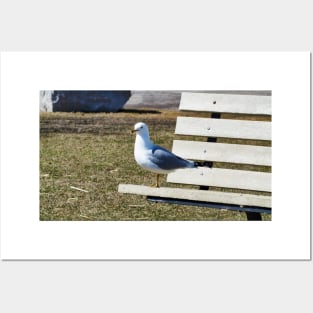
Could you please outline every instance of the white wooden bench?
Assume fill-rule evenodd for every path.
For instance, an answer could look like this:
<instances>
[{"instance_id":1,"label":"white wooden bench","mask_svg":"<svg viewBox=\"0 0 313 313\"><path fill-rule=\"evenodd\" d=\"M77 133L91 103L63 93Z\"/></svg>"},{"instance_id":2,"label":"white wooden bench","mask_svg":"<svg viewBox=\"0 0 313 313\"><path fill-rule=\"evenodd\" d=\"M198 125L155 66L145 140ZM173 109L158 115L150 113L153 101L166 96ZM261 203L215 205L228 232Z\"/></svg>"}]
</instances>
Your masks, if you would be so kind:
<instances>
[{"instance_id":1,"label":"white wooden bench","mask_svg":"<svg viewBox=\"0 0 313 313\"><path fill-rule=\"evenodd\" d=\"M257 220L261 219L260 213L271 213L271 96L257 95L221 94L198 93L182 93L180 105L180 110L208 112L208 117L177 117L175 135L198 136L201 140L174 140L172 152L182 157L199 161L206 161L208 166L189 169L177 170L167 176L167 182L174 183L200 186L200 189L169 187L156 188L139 185L120 184L118 190L120 192L147 196L147 200L161 202L245 211L249 220ZM204 136L206 141L201 141Z\"/></svg>"}]
</instances>

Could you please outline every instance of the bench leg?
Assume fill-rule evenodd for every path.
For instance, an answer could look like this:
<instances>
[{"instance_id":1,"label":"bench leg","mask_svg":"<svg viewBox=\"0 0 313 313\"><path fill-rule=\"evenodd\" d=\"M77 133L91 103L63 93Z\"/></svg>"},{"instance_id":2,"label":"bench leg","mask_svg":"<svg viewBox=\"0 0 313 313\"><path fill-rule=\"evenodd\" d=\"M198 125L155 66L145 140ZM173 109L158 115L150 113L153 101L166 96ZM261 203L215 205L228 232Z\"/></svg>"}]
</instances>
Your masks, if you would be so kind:
<instances>
[{"instance_id":1,"label":"bench leg","mask_svg":"<svg viewBox=\"0 0 313 313\"><path fill-rule=\"evenodd\" d=\"M262 220L261 214L257 212L250 212L246 211L247 220Z\"/></svg>"}]
</instances>

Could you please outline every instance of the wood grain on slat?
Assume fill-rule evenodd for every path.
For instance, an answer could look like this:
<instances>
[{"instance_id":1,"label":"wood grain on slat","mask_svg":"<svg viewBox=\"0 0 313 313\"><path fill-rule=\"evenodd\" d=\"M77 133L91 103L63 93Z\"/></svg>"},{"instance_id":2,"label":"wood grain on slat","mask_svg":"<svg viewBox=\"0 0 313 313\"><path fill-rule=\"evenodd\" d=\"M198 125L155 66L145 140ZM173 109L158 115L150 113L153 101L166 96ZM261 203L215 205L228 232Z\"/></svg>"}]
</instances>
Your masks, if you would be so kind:
<instances>
[{"instance_id":1,"label":"wood grain on slat","mask_svg":"<svg viewBox=\"0 0 313 313\"><path fill-rule=\"evenodd\" d=\"M271 140L271 122L238 120L220 119L203 118L185 117L178 117L177 120L175 134L188 135L211 137L217 137L234 138L243 139L266 140Z\"/></svg>"},{"instance_id":2,"label":"wood grain on slat","mask_svg":"<svg viewBox=\"0 0 313 313\"><path fill-rule=\"evenodd\" d=\"M172 173L168 174L167 181L173 183L178 183L194 185L206 186L210 186L240 189L271 192L271 173L265 172L248 171L217 168L199 167L192 169L186 169L178 170Z\"/></svg>"},{"instance_id":3,"label":"wood grain on slat","mask_svg":"<svg viewBox=\"0 0 313 313\"><path fill-rule=\"evenodd\" d=\"M183 92L181 98L180 106L180 110L200 111L232 113L253 114L271 115L271 96L248 95L228 94L195 93Z\"/></svg>"},{"instance_id":4,"label":"wood grain on slat","mask_svg":"<svg viewBox=\"0 0 313 313\"><path fill-rule=\"evenodd\" d=\"M271 166L271 147L257 146L233 144L228 144L208 142L193 141L173 140L173 146L172 151L176 154L184 158L197 160L232 163L243 164L251 164L256 165Z\"/></svg>"},{"instance_id":5,"label":"wood grain on slat","mask_svg":"<svg viewBox=\"0 0 313 313\"><path fill-rule=\"evenodd\" d=\"M182 188L169 188L165 187L157 188L139 185L120 184L117 190L121 193L138 194L136 195L153 196L189 200L211 202L221 203L228 204L257 206L262 207L271 207L271 196L256 195L237 193L210 191L199 190Z\"/></svg>"}]
</instances>

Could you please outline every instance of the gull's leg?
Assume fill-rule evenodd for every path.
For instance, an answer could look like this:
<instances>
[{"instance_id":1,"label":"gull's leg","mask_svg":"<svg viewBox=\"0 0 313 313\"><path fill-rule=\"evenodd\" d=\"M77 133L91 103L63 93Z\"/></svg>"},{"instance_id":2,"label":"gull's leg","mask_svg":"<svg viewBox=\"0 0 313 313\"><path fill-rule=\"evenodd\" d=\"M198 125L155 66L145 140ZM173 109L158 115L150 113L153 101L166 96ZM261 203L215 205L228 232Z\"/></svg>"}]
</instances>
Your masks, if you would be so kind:
<instances>
[{"instance_id":1,"label":"gull's leg","mask_svg":"<svg viewBox=\"0 0 313 313\"><path fill-rule=\"evenodd\" d=\"M160 187L159 184L159 178L160 174L156 174L156 183L155 187L159 188Z\"/></svg>"}]
</instances>

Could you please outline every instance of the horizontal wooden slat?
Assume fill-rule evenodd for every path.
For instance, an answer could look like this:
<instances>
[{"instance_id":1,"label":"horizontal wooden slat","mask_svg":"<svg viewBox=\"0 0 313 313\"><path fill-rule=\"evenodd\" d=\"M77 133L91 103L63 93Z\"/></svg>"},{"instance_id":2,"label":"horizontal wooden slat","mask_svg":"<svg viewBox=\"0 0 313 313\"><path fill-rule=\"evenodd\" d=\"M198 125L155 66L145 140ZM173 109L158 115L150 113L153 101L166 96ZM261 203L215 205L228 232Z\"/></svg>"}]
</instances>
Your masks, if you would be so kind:
<instances>
[{"instance_id":1,"label":"horizontal wooden slat","mask_svg":"<svg viewBox=\"0 0 313 313\"><path fill-rule=\"evenodd\" d=\"M120 184L118 188L118 192L123 193L142 195L147 196L152 196L179 199L199 201L222 203L227 204L231 204L247 206L256 206L270 208L271 206L271 196L256 195L237 193L198 190L194 189L180 188L169 188L165 187L157 188L139 185Z\"/></svg>"},{"instance_id":2,"label":"horizontal wooden slat","mask_svg":"<svg viewBox=\"0 0 313 313\"><path fill-rule=\"evenodd\" d=\"M175 132L176 134L187 135L201 136L210 137L217 137L234 138L243 139L266 140L271 140L271 122L238 120L222 119L201 118L187 117L178 117L177 120Z\"/></svg>"},{"instance_id":3,"label":"horizontal wooden slat","mask_svg":"<svg viewBox=\"0 0 313 313\"><path fill-rule=\"evenodd\" d=\"M271 173L265 172L248 171L217 168L200 167L192 169L186 169L178 170L172 173L168 174L167 181L173 183L180 183L184 184L210 186L240 189L271 192Z\"/></svg>"},{"instance_id":4,"label":"horizontal wooden slat","mask_svg":"<svg viewBox=\"0 0 313 313\"><path fill-rule=\"evenodd\" d=\"M202 111L207 112L220 112L250 114L254 114L271 115L271 96L249 95L227 94L194 93L183 92L181 97L180 106L180 110Z\"/></svg>"},{"instance_id":5,"label":"horizontal wooden slat","mask_svg":"<svg viewBox=\"0 0 313 313\"><path fill-rule=\"evenodd\" d=\"M233 144L228 144L208 142L173 140L173 146L172 151L176 154L184 158L198 160L208 161L223 162L241 164L249 164L256 165L271 166L271 147L257 146Z\"/></svg>"}]
</instances>

